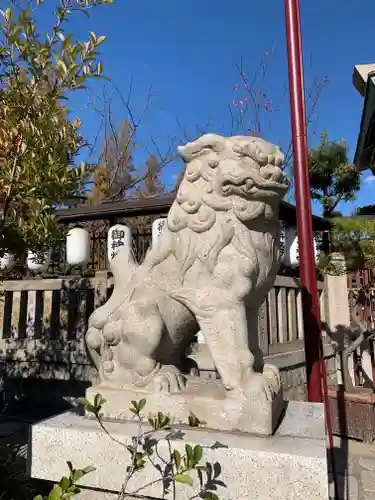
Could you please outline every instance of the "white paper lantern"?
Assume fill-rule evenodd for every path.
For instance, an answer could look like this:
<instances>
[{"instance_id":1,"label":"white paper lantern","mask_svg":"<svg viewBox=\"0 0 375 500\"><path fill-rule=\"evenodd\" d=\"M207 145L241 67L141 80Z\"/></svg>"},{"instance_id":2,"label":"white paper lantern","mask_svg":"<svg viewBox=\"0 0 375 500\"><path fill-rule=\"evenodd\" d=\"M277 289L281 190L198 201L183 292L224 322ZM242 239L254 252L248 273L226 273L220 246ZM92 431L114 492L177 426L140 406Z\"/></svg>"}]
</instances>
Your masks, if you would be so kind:
<instances>
[{"instance_id":1,"label":"white paper lantern","mask_svg":"<svg viewBox=\"0 0 375 500\"><path fill-rule=\"evenodd\" d=\"M117 224L109 228L107 242L107 251L108 261L111 262L112 260L123 247L128 249L132 247L132 236L131 229L125 225Z\"/></svg>"},{"instance_id":2,"label":"white paper lantern","mask_svg":"<svg viewBox=\"0 0 375 500\"><path fill-rule=\"evenodd\" d=\"M68 265L73 266L85 266L89 262L90 258L90 239L88 231L82 228L74 228L70 229L67 235L66 246L66 258Z\"/></svg>"},{"instance_id":3,"label":"white paper lantern","mask_svg":"<svg viewBox=\"0 0 375 500\"><path fill-rule=\"evenodd\" d=\"M39 254L28 250L26 263L29 270L35 273L41 273L46 272L50 264L50 258L51 252L49 251Z\"/></svg>"},{"instance_id":4,"label":"white paper lantern","mask_svg":"<svg viewBox=\"0 0 375 500\"><path fill-rule=\"evenodd\" d=\"M9 253L5 253L0 259L0 271L6 271L12 269L14 266L16 261L13 255Z\"/></svg>"},{"instance_id":5,"label":"white paper lantern","mask_svg":"<svg viewBox=\"0 0 375 500\"><path fill-rule=\"evenodd\" d=\"M166 223L167 218L157 218L159 219L155 219L152 225L152 244L155 244L162 232L163 228Z\"/></svg>"},{"instance_id":6,"label":"white paper lantern","mask_svg":"<svg viewBox=\"0 0 375 500\"><path fill-rule=\"evenodd\" d=\"M288 267L299 267L300 263L299 258L299 246L297 232L294 227L286 227L285 231L285 235L284 252L282 260L283 264ZM314 247L314 251L315 261L317 264L319 257L318 247L317 242L315 237L313 241Z\"/></svg>"}]
</instances>

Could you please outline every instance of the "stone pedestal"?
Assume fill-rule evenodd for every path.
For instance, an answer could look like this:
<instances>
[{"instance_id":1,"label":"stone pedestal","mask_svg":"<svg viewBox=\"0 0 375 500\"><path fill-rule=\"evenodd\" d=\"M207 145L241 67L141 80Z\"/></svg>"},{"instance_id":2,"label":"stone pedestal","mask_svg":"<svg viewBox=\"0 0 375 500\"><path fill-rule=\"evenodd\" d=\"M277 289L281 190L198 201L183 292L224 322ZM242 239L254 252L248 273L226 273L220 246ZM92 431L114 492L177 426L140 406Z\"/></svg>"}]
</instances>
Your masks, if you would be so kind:
<instances>
[{"instance_id":1,"label":"stone pedestal","mask_svg":"<svg viewBox=\"0 0 375 500\"><path fill-rule=\"evenodd\" d=\"M318 500L328 500L328 483L323 405L290 401L281 424L273 436L261 437L239 432L221 432L204 429L182 428L171 437L171 447L184 453L184 443L201 444L204 449L204 460L221 465L216 467L219 473L216 493L220 499L244 500L249 498L269 500L313 499ZM67 472L66 460L70 460L77 469L93 464L97 469L82 479L83 490L79 498L87 500L116 499L126 474L126 467L129 463L129 454L121 443L131 444L131 437L138 434L138 425L134 422L106 422L105 426L111 435L112 439L101 430L97 422L70 412L68 412L31 426L31 477L57 481ZM158 499L162 498L162 491L159 472L148 463L144 471L138 472L128 484L129 494L134 492ZM192 498L199 490L199 483L196 475L193 471L194 486L178 484L176 498L182 500ZM168 457L168 444L162 440L159 445L159 456Z\"/></svg>"},{"instance_id":2,"label":"stone pedestal","mask_svg":"<svg viewBox=\"0 0 375 500\"><path fill-rule=\"evenodd\" d=\"M238 394L228 398L220 380L205 381L198 378L188 377L186 388L179 393L174 394L159 392L152 393L141 389L129 388L115 389L103 384L88 388L86 392L86 398L90 401L94 401L96 394L100 394L106 401L102 411L102 419L112 421L125 421L134 420L134 414L129 410L130 402L146 399L146 405L142 413L148 417L152 417L162 412L170 416L172 424L186 423L191 412L203 422L205 428L223 431L240 431L258 435L272 435L279 422L284 405L282 389L276 379L275 384L277 389L272 393L272 397L268 398L265 391L260 390L259 384L255 385L253 390L249 389L248 393L241 398ZM258 380L262 381L264 377L260 375Z\"/></svg>"}]
</instances>

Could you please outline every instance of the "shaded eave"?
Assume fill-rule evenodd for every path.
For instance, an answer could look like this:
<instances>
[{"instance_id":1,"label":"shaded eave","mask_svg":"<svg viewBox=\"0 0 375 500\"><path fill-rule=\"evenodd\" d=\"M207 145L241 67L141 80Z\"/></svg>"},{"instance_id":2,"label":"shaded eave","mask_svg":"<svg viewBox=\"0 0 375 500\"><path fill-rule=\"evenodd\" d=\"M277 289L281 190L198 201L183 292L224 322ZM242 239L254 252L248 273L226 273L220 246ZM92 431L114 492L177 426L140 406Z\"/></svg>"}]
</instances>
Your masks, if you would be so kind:
<instances>
[{"instance_id":1,"label":"shaded eave","mask_svg":"<svg viewBox=\"0 0 375 500\"><path fill-rule=\"evenodd\" d=\"M114 222L117 217L129 217L153 215L163 215L167 214L175 198L175 195L169 195L164 197L120 201L116 202L106 202L96 205L84 205L73 208L57 210L57 217L59 221L64 224L94 220L106 219ZM280 219L291 225L296 225L296 207L284 201L280 202ZM331 226L330 222L326 219L317 216L313 216L313 230L318 231L329 230Z\"/></svg>"},{"instance_id":2,"label":"shaded eave","mask_svg":"<svg viewBox=\"0 0 375 500\"><path fill-rule=\"evenodd\" d=\"M354 164L361 170L366 170L375 164L374 160L375 140L375 70L369 73L367 81L361 121L356 150L354 157Z\"/></svg>"}]
</instances>

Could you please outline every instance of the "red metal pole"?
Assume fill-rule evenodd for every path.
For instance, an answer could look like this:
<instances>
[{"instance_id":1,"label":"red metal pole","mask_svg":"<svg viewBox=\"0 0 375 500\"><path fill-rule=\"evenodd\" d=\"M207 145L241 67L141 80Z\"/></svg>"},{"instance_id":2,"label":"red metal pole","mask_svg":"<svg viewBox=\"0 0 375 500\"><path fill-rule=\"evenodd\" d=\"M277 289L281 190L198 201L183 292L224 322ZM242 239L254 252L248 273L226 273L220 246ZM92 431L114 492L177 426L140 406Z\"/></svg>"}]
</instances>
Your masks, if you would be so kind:
<instances>
[{"instance_id":1,"label":"red metal pole","mask_svg":"<svg viewBox=\"0 0 375 500\"><path fill-rule=\"evenodd\" d=\"M335 498L338 498L338 490L336 476L336 470L333 451L334 447L331 418L329 406L326 368L323 354L319 300L317 285L312 225L312 213L310 199L310 188L308 164L308 153L303 73L302 42L300 19L299 0L285 0L286 36L287 44L290 98L293 145L293 167L295 182L295 188L297 215L297 230L299 239L300 277L302 292L305 349L308 395L309 402L322 402L322 383L324 391L324 402L327 430L331 452L331 461L335 492Z\"/></svg>"},{"instance_id":2,"label":"red metal pole","mask_svg":"<svg viewBox=\"0 0 375 500\"><path fill-rule=\"evenodd\" d=\"M299 0L285 0L286 33L287 43L292 130L293 140L293 166L295 181L295 188L297 211L297 229L299 240L300 268L300 277L302 292L305 349L308 395L309 402L322 402L322 383L324 391L324 403L329 444L331 451L331 460L335 489L335 499L338 493L333 452L334 445L333 440L332 425L328 399L327 376L323 353L320 315L313 241L312 220L312 215L310 199L310 187L308 165L308 153L304 91L301 30L300 21Z\"/></svg>"},{"instance_id":3,"label":"red metal pole","mask_svg":"<svg viewBox=\"0 0 375 500\"><path fill-rule=\"evenodd\" d=\"M309 401L316 402L322 402L321 369L321 356L322 348L321 329L314 249L313 243L312 214L310 200L310 187L308 165L308 154L304 89L302 51L299 5L299 0L285 0L285 11L290 97L293 146L293 162L297 215L297 229L299 241L300 275L302 294L303 314L308 396Z\"/></svg>"}]
</instances>

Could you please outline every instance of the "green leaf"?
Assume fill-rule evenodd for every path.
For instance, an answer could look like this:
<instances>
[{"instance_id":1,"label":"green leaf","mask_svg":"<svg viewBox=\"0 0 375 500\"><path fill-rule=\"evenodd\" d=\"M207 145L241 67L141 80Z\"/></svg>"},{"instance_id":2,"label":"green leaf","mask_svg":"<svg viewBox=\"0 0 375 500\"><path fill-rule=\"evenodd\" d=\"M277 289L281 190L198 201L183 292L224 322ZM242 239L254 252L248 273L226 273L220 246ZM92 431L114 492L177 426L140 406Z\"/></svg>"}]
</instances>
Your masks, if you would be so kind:
<instances>
[{"instance_id":1,"label":"green leaf","mask_svg":"<svg viewBox=\"0 0 375 500\"><path fill-rule=\"evenodd\" d=\"M43 497L40 495L39 495L33 498L35 499L32 500L43 500Z\"/></svg>"},{"instance_id":2,"label":"green leaf","mask_svg":"<svg viewBox=\"0 0 375 500\"><path fill-rule=\"evenodd\" d=\"M74 497L81 491L77 488L75 488L74 491L71 491L64 493L63 498L63 500L69 500L69 499Z\"/></svg>"},{"instance_id":3,"label":"green leaf","mask_svg":"<svg viewBox=\"0 0 375 500\"><path fill-rule=\"evenodd\" d=\"M48 497L48 500L61 500L62 494L63 493L60 487L61 486L56 485L50 493Z\"/></svg>"},{"instance_id":4,"label":"green leaf","mask_svg":"<svg viewBox=\"0 0 375 500\"><path fill-rule=\"evenodd\" d=\"M70 461L65 462L67 463L70 473L71 472L74 470L73 467L72 462Z\"/></svg>"},{"instance_id":5,"label":"green leaf","mask_svg":"<svg viewBox=\"0 0 375 500\"><path fill-rule=\"evenodd\" d=\"M194 413L190 411L190 414L188 418L188 425L191 427L197 427L201 424L204 424L205 422L200 420Z\"/></svg>"},{"instance_id":6,"label":"green leaf","mask_svg":"<svg viewBox=\"0 0 375 500\"><path fill-rule=\"evenodd\" d=\"M162 412L158 412L158 417L157 421L158 425L158 428L162 428L166 426L169 421L169 417L167 416Z\"/></svg>"},{"instance_id":7,"label":"green leaf","mask_svg":"<svg viewBox=\"0 0 375 500\"><path fill-rule=\"evenodd\" d=\"M177 470L179 470L181 465L181 455L179 451L175 449L173 452L173 455L175 463Z\"/></svg>"},{"instance_id":8,"label":"green leaf","mask_svg":"<svg viewBox=\"0 0 375 500\"><path fill-rule=\"evenodd\" d=\"M82 470L85 475L90 473L96 471L96 468L93 466L90 465L88 466L83 469Z\"/></svg>"},{"instance_id":9,"label":"green leaf","mask_svg":"<svg viewBox=\"0 0 375 500\"><path fill-rule=\"evenodd\" d=\"M102 35L104 36L101 36L97 39L96 44L97 46L102 43L106 40L106 36Z\"/></svg>"},{"instance_id":10,"label":"green leaf","mask_svg":"<svg viewBox=\"0 0 375 500\"><path fill-rule=\"evenodd\" d=\"M68 35L63 42L61 46L61 50L63 51L67 49L68 46L72 39L72 35ZM70 70L71 72L71 67ZM75 66L77 66L76 64Z\"/></svg>"},{"instance_id":11,"label":"green leaf","mask_svg":"<svg viewBox=\"0 0 375 500\"><path fill-rule=\"evenodd\" d=\"M86 406L85 404L85 410L90 413L96 414L97 412L95 407L91 404L87 404Z\"/></svg>"},{"instance_id":12,"label":"green leaf","mask_svg":"<svg viewBox=\"0 0 375 500\"><path fill-rule=\"evenodd\" d=\"M197 444L194 448L193 454L194 458L194 461L197 463L202 459L203 455L203 450L202 446L198 445Z\"/></svg>"},{"instance_id":13,"label":"green leaf","mask_svg":"<svg viewBox=\"0 0 375 500\"><path fill-rule=\"evenodd\" d=\"M190 461L194 460L194 454L192 446L189 444L185 444L185 449L188 460Z\"/></svg>"},{"instance_id":14,"label":"green leaf","mask_svg":"<svg viewBox=\"0 0 375 500\"><path fill-rule=\"evenodd\" d=\"M154 418L149 417L148 420L149 424L154 428L156 428L156 420L152 419Z\"/></svg>"},{"instance_id":15,"label":"green leaf","mask_svg":"<svg viewBox=\"0 0 375 500\"><path fill-rule=\"evenodd\" d=\"M100 395L102 394L96 394L94 398L94 407L100 409L106 402L106 400Z\"/></svg>"},{"instance_id":16,"label":"green leaf","mask_svg":"<svg viewBox=\"0 0 375 500\"><path fill-rule=\"evenodd\" d=\"M11 8L7 8L5 11L5 17L6 21L9 21L11 19L12 15L12 10Z\"/></svg>"},{"instance_id":17,"label":"green leaf","mask_svg":"<svg viewBox=\"0 0 375 500\"><path fill-rule=\"evenodd\" d=\"M146 399L141 399L138 404L138 408L139 412L143 410L146 404Z\"/></svg>"},{"instance_id":18,"label":"green leaf","mask_svg":"<svg viewBox=\"0 0 375 500\"><path fill-rule=\"evenodd\" d=\"M83 474L82 470L78 469L79 470L75 470L72 474L72 479L73 483L75 483L80 480L83 476Z\"/></svg>"},{"instance_id":19,"label":"green leaf","mask_svg":"<svg viewBox=\"0 0 375 500\"><path fill-rule=\"evenodd\" d=\"M62 68L64 74L68 73L68 69L64 61L60 59L59 59L56 61L58 66Z\"/></svg>"},{"instance_id":20,"label":"green leaf","mask_svg":"<svg viewBox=\"0 0 375 500\"><path fill-rule=\"evenodd\" d=\"M60 481L59 484L59 485L63 491L65 491L69 488L70 484L71 483L69 478L65 476L63 476Z\"/></svg>"},{"instance_id":21,"label":"green leaf","mask_svg":"<svg viewBox=\"0 0 375 500\"><path fill-rule=\"evenodd\" d=\"M187 484L191 486L193 486L193 479L189 476L186 474L177 474L173 476L174 481L181 483Z\"/></svg>"}]
</instances>

